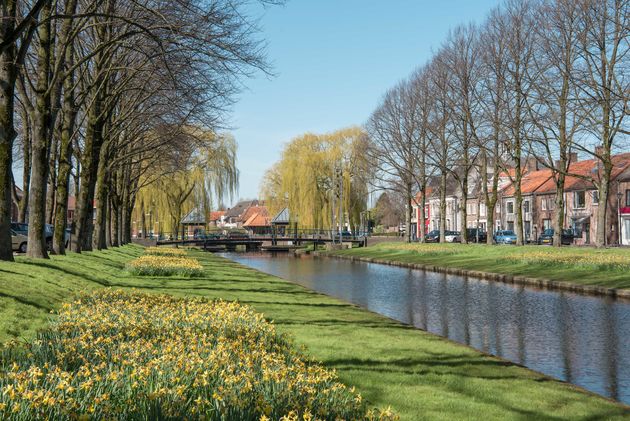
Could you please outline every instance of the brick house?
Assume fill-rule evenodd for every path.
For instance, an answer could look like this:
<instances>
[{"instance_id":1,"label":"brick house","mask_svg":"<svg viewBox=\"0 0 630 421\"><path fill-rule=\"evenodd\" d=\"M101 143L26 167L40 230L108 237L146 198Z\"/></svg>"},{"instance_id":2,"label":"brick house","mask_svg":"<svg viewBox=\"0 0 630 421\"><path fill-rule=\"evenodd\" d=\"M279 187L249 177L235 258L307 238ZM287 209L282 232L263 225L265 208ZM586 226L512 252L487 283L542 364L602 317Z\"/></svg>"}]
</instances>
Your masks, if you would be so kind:
<instances>
[{"instance_id":1,"label":"brick house","mask_svg":"<svg viewBox=\"0 0 630 421\"><path fill-rule=\"evenodd\" d=\"M564 228L572 230L576 236L574 243L578 245L588 245L594 241L597 230L597 213L601 206L596 188L591 179L597 175L600 163L597 159L577 161L577 154L572 154L569 175L565 180L564 201L565 205ZM552 228L554 223L556 186L552 171L545 168L539 168L535 160L529 159L524 167L521 188L523 200L523 233L526 241L536 241L537 237L546 229ZM612 156L613 167L608 203L606 209L606 244L617 244L630 245L630 153L623 153ZM516 226L515 191L513 184L514 170L500 174L499 187L500 191L495 213L495 229L507 229L514 230ZM487 211L480 187L468 191L470 195L468 202L466 228L478 227L487 230ZM463 230L458 211L462 195L450 182L447 187L447 230ZM439 194L435 191L428 196L429 214L428 230L439 229ZM479 178L471 177L475 181Z\"/></svg>"}]
</instances>

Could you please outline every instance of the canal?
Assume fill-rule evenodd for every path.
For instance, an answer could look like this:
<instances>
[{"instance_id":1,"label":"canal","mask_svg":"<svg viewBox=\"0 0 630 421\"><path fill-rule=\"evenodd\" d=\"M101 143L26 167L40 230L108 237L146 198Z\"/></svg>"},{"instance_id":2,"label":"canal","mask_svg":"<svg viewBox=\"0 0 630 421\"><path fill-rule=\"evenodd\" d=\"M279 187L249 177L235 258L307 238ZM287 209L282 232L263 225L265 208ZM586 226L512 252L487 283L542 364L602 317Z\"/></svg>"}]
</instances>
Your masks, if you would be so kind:
<instances>
[{"instance_id":1,"label":"canal","mask_svg":"<svg viewBox=\"0 0 630 421\"><path fill-rule=\"evenodd\" d=\"M245 265L299 284L309 289L333 296L402 322L530 368L630 405L630 301L538 289L471 278L375 264L320 257L264 253L228 253L223 256Z\"/></svg>"}]
</instances>

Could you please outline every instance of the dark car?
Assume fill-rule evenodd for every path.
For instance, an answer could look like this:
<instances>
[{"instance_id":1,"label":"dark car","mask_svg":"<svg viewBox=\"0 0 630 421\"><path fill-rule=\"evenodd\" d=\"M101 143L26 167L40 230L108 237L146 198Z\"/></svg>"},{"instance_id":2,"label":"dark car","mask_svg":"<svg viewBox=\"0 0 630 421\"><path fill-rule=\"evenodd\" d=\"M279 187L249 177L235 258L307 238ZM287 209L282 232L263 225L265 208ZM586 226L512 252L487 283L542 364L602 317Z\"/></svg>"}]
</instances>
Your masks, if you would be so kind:
<instances>
[{"instance_id":1,"label":"dark car","mask_svg":"<svg viewBox=\"0 0 630 421\"><path fill-rule=\"evenodd\" d=\"M487 240L487 232L481 230L477 228L469 228L465 231L467 231L467 241L472 242L485 243Z\"/></svg>"},{"instance_id":2,"label":"dark car","mask_svg":"<svg viewBox=\"0 0 630 421\"><path fill-rule=\"evenodd\" d=\"M539 245L552 245L553 243L554 229L545 229L539 237L537 241ZM561 245L571 245L575 237L573 231L569 229L563 229L561 237Z\"/></svg>"},{"instance_id":3,"label":"dark car","mask_svg":"<svg viewBox=\"0 0 630 421\"><path fill-rule=\"evenodd\" d=\"M338 241L341 237L341 240L352 240L354 237L352 233L349 231L345 230L341 232L341 236L339 232L336 232L334 235L334 239Z\"/></svg>"},{"instance_id":4,"label":"dark car","mask_svg":"<svg viewBox=\"0 0 630 421\"><path fill-rule=\"evenodd\" d=\"M11 230L15 233L19 235L22 235L27 236L28 234L28 224L24 223L11 222Z\"/></svg>"},{"instance_id":5,"label":"dark car","mask_svg":"<svg viewBox=\"0 0 630 421\"><path fill-rule=\"evenodd\" d=\"M425 235L425 242L430 243L436 243L440 241L440 231L438 230L432 230Z\"/></svg>"},{"instance_id":6,"label":"dark car","mask_svg":"<svg viewBox=\"0 0 630 421\"><path fill-rule=\"evenodd\" d=\"M249 237L250 237L248 233L243 231L229 231L227 234L227 239L249 239Z\"/></svg>"},{"instance_id":7,"label":"dark car","mask_svg":"<svg viewBox=\"0 0 630 421\"><path fill-rule=\"evenodd\" d=\"M54 233L54 226L49 224L45 224L44 229L45 240L49 250L52 250L52 246ZM28 224L24 223L20 223L12 222L11 225L11 229L16 233L21 235L28 236Z\"/></svg>"}]
</instances>

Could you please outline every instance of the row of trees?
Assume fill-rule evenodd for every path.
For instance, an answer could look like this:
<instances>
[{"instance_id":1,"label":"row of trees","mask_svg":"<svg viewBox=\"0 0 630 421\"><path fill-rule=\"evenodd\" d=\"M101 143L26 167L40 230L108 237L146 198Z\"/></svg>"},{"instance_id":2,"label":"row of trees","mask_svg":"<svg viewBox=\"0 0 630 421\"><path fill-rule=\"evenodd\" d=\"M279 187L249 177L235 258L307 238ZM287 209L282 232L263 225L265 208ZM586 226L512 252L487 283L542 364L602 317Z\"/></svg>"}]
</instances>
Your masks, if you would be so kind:
<instances>
[{"instance_id":1,"label":"row of trees","mask_svg":"<svg viewBox=\"0 0 630 421\"><path fill-rule=\"evenodd\" d=\"M534 157L551 172L557 189L554 244L559 245L563 220L565 178L570 175L570 162L573 151L599 161L598 170L584 178L598 188L600 200L595 243L602 247L605 242L605 220L613 165L611 155L625 147L630 131L628 127L630 88L630 2L626 0L508 0L490 12L484 24L459 26L450 32L447 39L428 62L386 94L366 125L370 140L369 155L377 168L376 183L405 195L409 211L416 192L422 192L420 226L425 226L424 207L428 183L437 179L441 205L440 228L442 239L445 231L447 180L455 180L461 195L461 220L465 222L471 174L478 174L481 200L488 206L488 229L493 230L499 174L506 171L515 187L516 231L519 245L524 243L521 183L525 159ZM409 235L410 212L406 217ZM466 241L465 229L462 240Z\"/></svg>"},{"instance_id":2,"label":"row of trees","mask_svg":"<svg viewBox=\"0 0 630 421\"><path fill-rule=\"evenodd\" d=\"M209 2L197 0L7 0L0 7L0 184L4 193L0 205L0 260L12 260L10 229L12 202L19 203L19 221L28 222L28 255L37 258L46 258L45 223L55 224L53 251L63 255L68 199L71 190L77 198L71 249L77 252L130 242L131 214L141 189L164 181L167 176L188 171L193 160L204 154L204 186L221 194L236 187L234 155L215 134L240 85L239 80L257 70L267 71L263 45L256 37L257 31L244 9L248 1L220 0ZM21 195L14 186L13 163L20 160L23 170ZM257 0L263 3L281 3L274 0ZM229 169L227 175L212 168Z\"/></svg>"},{"instance_id":3,"label":"row of trees","mask_svg":"<svg viewBox=\"0 0 630 421\"><path fill-rule=\"evenodd\" d=\"M290 211L291 216L299 226L312 229L336 229L347 226L354 228L361 224L361 214L365 209L368 191L367 190L370 171L364 152L367 145L366 133L360 128L352 127L325 134L316 134L308 133L294 139L285 146L280 160L266 173L261 185L261 194L273 215L286 206Z\"/></svg>"}]
</instances>

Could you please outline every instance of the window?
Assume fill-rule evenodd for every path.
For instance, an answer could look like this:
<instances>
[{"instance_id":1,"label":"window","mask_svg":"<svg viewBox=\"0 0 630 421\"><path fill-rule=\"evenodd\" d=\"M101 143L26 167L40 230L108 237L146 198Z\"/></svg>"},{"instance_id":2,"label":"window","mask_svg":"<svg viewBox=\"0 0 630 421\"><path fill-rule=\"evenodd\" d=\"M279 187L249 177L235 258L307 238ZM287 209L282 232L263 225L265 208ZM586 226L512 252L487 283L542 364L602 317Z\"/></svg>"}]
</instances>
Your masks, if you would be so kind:
<instances>
[{"instance_id":1,"label":"window","mask_svg":"<svg viewBox=\"0 0 630 421\"><path fill-rule=\"evenodd\" d=\"M543 219L543 230L547 230L552 228L551 219Z\"/></svg>"},{"instance_id":2,"label":"window","mask_svg":"<svg viewBox=\"0 0 630 421\"><path fill-rule=\"evenodd\" d=\"M525 213L529 213L530 211L530 204L529 200L525 200L523 203L523 209Z\"/></svg>"},{"instance_id":3,"label":"window","mask_svg":"<svg viewBox=\"0 0 630 421\"><path fill-rule=\"evenodd\" d=\"M486 215L486 210L487 212L486 205L484 204L480 204L480 208L479 206L480 212L480 216L485 217Z\"/></svg>"},{"instance_id":4,"label":"window","mask_svg":"<svg viewBox=\"0 0 630 421\"><path fill-rule=\"evenodd\" d=\"M544 211L548 210L547 209L547 200L549 199L545 198L542 198L541 201L541 209Z\"/></svg>"},{"instance_id":5,"label":"window","mask_svg":"<svg viewBox=\"0 0 630 421\"><path fill-rule=\"evenodd\" d=\"M514 212L514 202L510 202L512 201L506 203L507 213L509 214L513 214Z\"/></svg>"},{"instance_id":6,"label":"window","mask_svg":"<svg viewBox=\"0 0 630 421\"><path fill-rule=\"evenodd\" d=\"M599 194L598 190L595 190L591 192L592 196L592 203L594 204L598 204L599 202Z\"/></svg>"},{"instance_id":7,"label":"window","mask_svg":"<svg viewBox=\"0 0 630 421\"><path fill-rule=\"evenodd\" d=\"M514 230L514 223L513 221L509 221L508 223L507 221L507 230L512 231Z\"/></svg>"},{"instance_id":8,"label":"window","mask_svg":"<svg viewBox=\"0 0 630 421\"><path fill-rule=\"evenodd\" d=\"M626 205L624 206L629 207L630 207L630 190L626 190L626 201L625 199Z\"/></svg>"},{"instance_id":9,"label":"window","mask_svg":"<svg viewBox=\"0 0 630 421\"><path fill-rule=\"evenodd\" d=\"M468 203L467 206L467 214L470 215L475 215L476 213L476 205L473 203Z\"/></svg>"},{"instance_id":10,"label":"window","mask_svg":"<svg viewBox=\"0 0 630 421\"><path fill-rule=\"evenodd\" d=\"M574 208L585 208L586 204L585 203L585 193L584 191L580 191L578 192L574 192Z\"/></svg>"}]
</instances>

